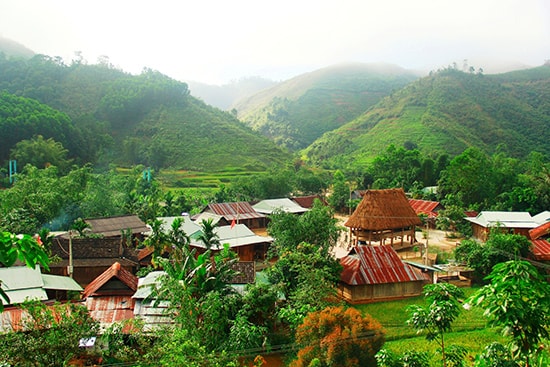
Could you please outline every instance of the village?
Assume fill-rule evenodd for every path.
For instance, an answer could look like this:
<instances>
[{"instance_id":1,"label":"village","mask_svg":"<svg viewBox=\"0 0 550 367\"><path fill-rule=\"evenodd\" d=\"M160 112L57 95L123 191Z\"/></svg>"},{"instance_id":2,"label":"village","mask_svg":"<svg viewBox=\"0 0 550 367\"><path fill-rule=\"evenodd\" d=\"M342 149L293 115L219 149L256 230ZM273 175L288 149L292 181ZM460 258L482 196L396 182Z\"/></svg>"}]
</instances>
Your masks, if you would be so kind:
<instances>
[{"instance_id":1,"label":"village","mask_svg":"<svg viewBox=\"0 0 550 367\"><path fill-rule=\"evenodd\" d=\"M169 315L164 313L167 306L151 300L151 285L158 281L162 268L138 278L139 270L152 266L153 248L137 247L153 230L135 215L86 219L86 228L80 233L74 230L55 234L51 251L53 258L48 270L18 266L0 268L0 277L10 300L1 314L0 329L4 332L18 329L24 315L17 305L26 300L35 299L48 304L71 301L84 304L92 317L104 328L118 322L135 318L141 319L149 330L171 323ZM459 286L470 286L470 270L452 259L453 250L460 245L460 238L450 238L448 232L437 229L435 223L442 206L437 202L407 198L402 189L358 191L361 201L351 215L337 217L343 229L333 253L343 267L337 295L350 304L377 302L421 295L424 285L439 282L449 282ZM161 230L167 232L176 218L181 219L181 229L190 237L190 245L199 254L207 249L200 239L201 221L212 221L220 245L212 251L220 251L225 243L236 253L239 261L234 265L237 273L231 284L242 293L248 285L261 280L258 274L269 264L267 253L274 239L267 234L267 225L271 214L281 211L298 216L310 210L317 196L265 200L255 203L242 202L212 203L196 216L164 217L158 219L162 222ZM496 226L505 231L522 234L532 242L533 261L550 262L550 211L533 216L523 212L489 212L473 213L465 219L471 223L474 238L485 241L490 230ZM445 264L437 260L440 253L448 253Z\"/></svg>"}]
</instances>

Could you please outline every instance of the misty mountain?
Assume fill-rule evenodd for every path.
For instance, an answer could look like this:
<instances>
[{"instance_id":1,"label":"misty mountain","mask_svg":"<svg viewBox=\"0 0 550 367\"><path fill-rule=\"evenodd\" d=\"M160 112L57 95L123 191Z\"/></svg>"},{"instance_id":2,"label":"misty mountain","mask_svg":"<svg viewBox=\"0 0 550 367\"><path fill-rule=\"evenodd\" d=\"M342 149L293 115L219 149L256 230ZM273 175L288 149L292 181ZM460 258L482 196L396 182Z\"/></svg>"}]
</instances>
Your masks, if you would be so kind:
<instances>
[{"instance_id":1,"label":"misty mountain","mask_svg":"<svg viewBox=\"0 0 550 367\"><path fill-rule=\"evenodd\" d=\"M7 160L9 152L20 140L27 140L38 134L61 142L75 161L81 163L132 165L141 164L157 168L169 167L178 169L215 170L241 168L249 170L262 170L272 165L287 161L290 156L269 140L244 125L233 115L215 108L192 96L186 84L172 79L154 70L146 69L139 75L131 75L106 64L92 65L76 62L66 66L61 59L42 55L37 55L28 60L7 57L0 53L0 89L4 94L0 101L0 128L2 143L0 162ZM64 126L61 130L53 127Z\"/></svg>"},{"instance_id":2,"label":"misty mountain","mask_svg":"<svg viewBox=\"0 0 550 367\"><path fill-rule=\"evenodd\" d=\"M279 145L292 150L303 149L312 143L324 133L335 129L352 120L386 96L418 78L416 74L396 66L387 64L368 64L352 63L332 66L297 76L237 102L233 107L237 110L240 119L257 131L273 140Z\"/></svg>"},{"instance_id":3,"label":"misty mountain","mask_svg":"<svg viewBox=\"0 0 550 367\"><path fill-rule=\"evenodd\" d=\"M494 75L464 72L451 68L444 69L422 78L391 94L352 121L323 135L302 153L310 162L336 168L342 162L367 163L390 145L418 147L423 153L436 156L444 152L452 156L471 146L478 147L488 153L503 152L513 157L524 157L532 151L537 151L547 155L550 150L550 64L540 67Z\"/></svg>"},{"instance_id":4,"label":"misty mountain","mask_svg":"<svg viewBox=\"0 0 550 367\"><path fill-rule=\"evenodd\" d=\"M0 53L4 53L7 57L19 57L27 59L35 55L34 52L23 45L10 39L5 38L0 35Z\"/></svg>"},{"instance_id":5,"label":"misty mountain","mask_svg":"<svg viewBox=\"0 0 550 367\"><path fill-rule=\"evenodd\" d=\"M274 86L276 82L260 77L246 77L220 86L218 85L212 85L193 81L189 81L188 84L192 95L203 100L205 103L224 110L228 110L238 101L244 99L270 87Z\"/></svg>"}]
</instances>

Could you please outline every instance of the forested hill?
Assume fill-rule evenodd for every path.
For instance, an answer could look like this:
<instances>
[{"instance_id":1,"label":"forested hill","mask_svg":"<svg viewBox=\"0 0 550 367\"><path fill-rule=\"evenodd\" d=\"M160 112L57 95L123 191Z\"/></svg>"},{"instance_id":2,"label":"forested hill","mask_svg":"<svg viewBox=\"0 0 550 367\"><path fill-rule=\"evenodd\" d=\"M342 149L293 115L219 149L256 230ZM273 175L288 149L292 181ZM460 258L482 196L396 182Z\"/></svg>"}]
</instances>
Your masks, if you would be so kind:
<instances>
[{"instance_id":1,"label":"forested hill","mask_svg":"<svg viewBox=\"0 0 550 367\"><path fill-rule=\"evenodd\" d=\"M158 168L169 167L180 169L214 170L236 167L251 169L262 169L287 160L290 156L272 142L244 125L233 115L210 106L190 95L187 84L172 79L158 72L146 69L139 75L131 75L115 68L107 62L91 66L74 60L70 65L65 65L61 59L40 55L28 59L7 57L0 52L0 147L0 163L8 159L7 155L17 142L38 135L58 141L69 151L69 155L79 163L114 163L122 165L142 164Z\"/></svg>"},{"instance_id":2,"label":"forested hill","mask_svg":"<svg viewBox=\"0 0 550 367\"><path fill-rule=\"evenodd\" d=\"M304 151L304 155L309 161L329 166L337 166L344 162L365 163L391 145L417 147L426 154L460 154L466 147L475 146L488 153L501 151L513 157L525 157L530 151L538 151L547 156L550 151L550 64L535 68L496 75L485 75L477 73L467 73L450 68L438 71L416 81L387 97L359 117L338 129L327 133Z\"/></svg>"},{"instance_id":3,"label":"forested hill","mask_svg":"<svg viewBox=\"0 0 550 367\"><path fill-rule=\"evenodd\" d=\"M283 82L238 102L233 106L238 112L239 118L254 129L271 138L278 144L292 150L297 150L305 148L325 132L333 130L352 120L393 91L398 90L419 77L418 76L397 66L386 64L364 64L356 63L335 65L304 74Z\"/></svg>"}]
</instances>

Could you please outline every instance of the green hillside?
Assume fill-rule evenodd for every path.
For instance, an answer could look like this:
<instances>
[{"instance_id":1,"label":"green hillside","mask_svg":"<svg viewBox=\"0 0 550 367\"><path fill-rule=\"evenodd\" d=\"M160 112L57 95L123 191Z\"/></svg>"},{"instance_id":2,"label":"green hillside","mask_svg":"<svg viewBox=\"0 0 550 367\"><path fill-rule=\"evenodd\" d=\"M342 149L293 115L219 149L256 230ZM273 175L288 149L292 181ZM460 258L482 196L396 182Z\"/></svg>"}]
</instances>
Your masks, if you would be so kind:
<instances>
[{"instance_id":1,"label":"green hillside","mask_svg":"<svg viewBox=\"0 0 550 367\"><path fill-rule=\"evenodd\" d=\"M393 91L401 88L418 77L412 73L393 65L375 64L344 64L325 68L298 76L259 93L235 104L240 119L281 146L294 150L304 149L324 133L335 129L352 120Z\"/></svg>"},{"instance_id":2,"label":"green hillside","mask_svg":"<svg viewBox=\"0 0 550 367\"><path fill-rule=\"evenodd\" d=\"M187 84L177 81L148 68L138 75L131 75L115 68L107 62L95 66L77 62L67 66L58 58L38 55L28 60L9 58L0 53L0 90L4 93L0 107L0 131L8 133L11 129L15 132L8 137L3 134L0 162L6 161L10 151L18 141L31 138L37 134L60 141L77 163L87 163L129 165L142 164L158 168L170 168L214 171L237 167L252 170L262 170L272 165L286 161L290 155L279 148L271 141L250 129L231 114L207 105L190 94ZM66 132L67 137L60 133L59 129Z\"/></svg>"},{"instance_id":3,"label":"green hillside","mask_svg":"<svg viewBox=\"0 0 550 367\"><path fill-rule=\"evenodd\" d=\"M547 154L550 148L550 64L537 68L496 75L483 75L463 72L448 68L418 80L385 98L359 117L338 129L327 133L302 152L310 162L334 167L345 162L365 163L384 150L389 144L416 146L426 154L458 154L468 147L475 146L489 153L501 151L513 157L523 157L533 150Z\"/></svg>"}]
</instances>

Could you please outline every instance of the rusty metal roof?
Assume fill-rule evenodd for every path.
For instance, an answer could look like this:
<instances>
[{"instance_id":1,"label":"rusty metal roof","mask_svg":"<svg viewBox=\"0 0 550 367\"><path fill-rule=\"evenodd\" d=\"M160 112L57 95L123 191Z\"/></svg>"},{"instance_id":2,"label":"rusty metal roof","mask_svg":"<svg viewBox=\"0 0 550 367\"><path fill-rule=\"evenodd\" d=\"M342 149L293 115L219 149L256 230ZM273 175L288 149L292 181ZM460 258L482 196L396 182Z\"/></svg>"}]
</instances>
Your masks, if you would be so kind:
<instances>
[{"instance_id":1,"label":"rusty metal roof","mask_svg":"<svg viewBox=\"0 0 550 367\"><path fill-rule=\"evenodd\" d=\"M530 230L529 231L530 239L535 240L543 236L548 235L550 234L550 222L547 222L537 227Z\"/></svg>"},{"instance_id":2,"label":"rusty metal roof","mask_svg":"<svg viewBox=\"0 0 550 367\"><path fill-rule=\"evenodd\" d=\"M343 269L341 276L341 281L349 285L369 285L391 283L421 281L427 280L425 275L419 270L403 262L399 257L391 245L371 246L359 245L347 256L340 259Z\"/></svg>"},{"instance_id":3,"label":"rusty metal roof","mask_svg":"<svg viewBox=\"0 0 550 367\"><path fill-rule=\"evenodd\" d=\"M87 285L83 293L83 298L101 294L104 295L110 294L115 295L124 295L128 292L132 294L137 290L138 278L127 270L121 267L120 263L116 262L113 265ZM106 287L102 289L105 285L109 283L113 278L117 278L125 287L121 288L119 287L108 289Z\"/></svg>"},{"instance_id":4,"label":"rusty metal roof","mask_svg":"<svg viewBox=\"0 0 550 367\"><path fill-rule=\"evenodd\" d=\"M122 296L118 296L110 295L112 296L89 297L86 299L85 304L91 317L100 323L103 327L108 326L114 323L134 318L134 306L135 300L130 295Z\"/></svg>"},{"instance_id":5,"label":"rusty metal roof","mask_svg":"<svg viewBox=\"0 0 550 367\"><path fill-rule=\"evenodd\" d=\"M142 220L136 215L127 215L125 216L120 216L103 218L85 219L85 222L90 225L91 233L100 234L106 237L116 236L120 236L123 230L131 230L132 234L137 234L147 232L150 230Z\"/></svg>"},{"instance_id":6,"label":"rusty metal roof","mask_svg":"<svg viewBox=\"0 0 550 367\"><path fill-rule=\"evenodd\" d=\"M266 216L258 212L247 202L230 202L228 203L212 203L207 206L214 214L224 217L227 221L252 219L263 218Z\"/></svg>"},{"instance_id":7,"label":"rusty metal roof","mask_svg":"<svg viewBox=\"0 0 550 367\"><path fill-rule=\"evenodd\" d=\"M436 201L431 201L415 199L409 199L409 203L417 215L418 214L425 214L431 217L436 217L438 214L436 210L440 205L440 203Z\"/></svg>"}]
</instances>

